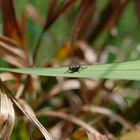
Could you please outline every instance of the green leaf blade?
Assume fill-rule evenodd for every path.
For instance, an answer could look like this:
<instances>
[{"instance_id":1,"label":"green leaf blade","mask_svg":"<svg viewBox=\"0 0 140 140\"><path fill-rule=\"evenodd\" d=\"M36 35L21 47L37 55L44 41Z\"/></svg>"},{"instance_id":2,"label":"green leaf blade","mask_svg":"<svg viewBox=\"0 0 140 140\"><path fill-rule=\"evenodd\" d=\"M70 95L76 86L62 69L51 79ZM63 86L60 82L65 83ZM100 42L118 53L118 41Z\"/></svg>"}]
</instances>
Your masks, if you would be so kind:
<instances>
[{"instance_id":1,"label":"green leaf blade","mask_svg":"<svg viewBox=\"0 0 140 140\"><path fill-rule=\"evenodd\" d=\"M69 70L68 69L68 67L64 67L60 68L59 67L55 68L26 68L22 69L10 68L0 68L0 71L15 72L13 73L27 74L43 76L47 76L64 77L69 77L86 78L98 78L113 79L117 79L134 80L140 80L140 61L131 61L129 62L116 63L108 64L93 65L87 66L81 66L86 68L84 69L82 69L78 72L70 73L65 71Z\"/></svg>"}]
</instances>

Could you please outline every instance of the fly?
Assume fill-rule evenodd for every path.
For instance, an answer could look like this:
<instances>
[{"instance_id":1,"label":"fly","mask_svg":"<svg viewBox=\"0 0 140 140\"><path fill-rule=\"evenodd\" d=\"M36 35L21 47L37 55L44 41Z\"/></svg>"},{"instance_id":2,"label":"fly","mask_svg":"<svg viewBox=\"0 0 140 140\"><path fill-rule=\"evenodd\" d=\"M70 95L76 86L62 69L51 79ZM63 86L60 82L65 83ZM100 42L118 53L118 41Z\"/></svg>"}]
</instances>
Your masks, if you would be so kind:
<instances>
[{"instance_id":1,"label":"fly","mask_svg":"<svg viewBox=\"0 0 140 140\"><path fill-rule=\"evenodd\" d=\"M69 67L67 71L64 73L71 73L80 72L80 69L86 69L81 66L82 65L76 64L72 64L70 65L69 66Z\"/></svg>"}]
</instances>

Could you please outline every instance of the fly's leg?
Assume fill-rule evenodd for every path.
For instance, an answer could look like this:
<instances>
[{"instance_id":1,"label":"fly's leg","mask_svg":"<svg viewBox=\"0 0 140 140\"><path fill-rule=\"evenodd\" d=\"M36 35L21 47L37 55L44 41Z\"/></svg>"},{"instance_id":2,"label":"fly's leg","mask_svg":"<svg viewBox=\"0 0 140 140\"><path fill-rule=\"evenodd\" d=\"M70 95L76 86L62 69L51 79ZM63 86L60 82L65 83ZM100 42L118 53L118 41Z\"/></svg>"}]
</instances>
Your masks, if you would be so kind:
<instances>
[{"instance_id":1,"label":"fly's leg","mask_svg":"<svg viewBox=\"0 0 140 140\"><path fill-rule=\"evenodd\" d=\"M63 73L65 74L68 73L66 74L74 73L70 70L68 69Z\"/></svg>"},{"instance_id":2,"label":"fly's leg","mask_svg":"<svg viewBox=\"0 0 140 140\"><path fill-rule=\"evenodd\" d=\"M88 67L85 67L81 66L79 71L81 71L87 68Z\"/></svg>"}]
</instances>

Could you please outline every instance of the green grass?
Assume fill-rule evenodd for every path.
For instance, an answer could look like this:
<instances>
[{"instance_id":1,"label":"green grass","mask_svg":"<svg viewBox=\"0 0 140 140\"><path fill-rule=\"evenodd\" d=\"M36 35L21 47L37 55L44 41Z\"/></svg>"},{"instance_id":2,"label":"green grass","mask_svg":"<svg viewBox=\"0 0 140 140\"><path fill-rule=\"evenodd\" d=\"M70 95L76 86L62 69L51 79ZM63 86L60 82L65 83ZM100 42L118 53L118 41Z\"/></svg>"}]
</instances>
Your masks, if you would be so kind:
<instances>
[{"instance_id":1,"label":"green grass","mask_svg":"<svg viewBox=\"0 0 140 140\"><path fill-rule=\"evenodd\" d=\"M29 74L33 75L46 76L63 77L70 77L87 78L98 78L113 79L117 79L134 80L140 80L140 61L132 61L128 62L116 63L106 64L94 65L86 66L81 66L86 68L84 69L80 68L80 72L76 72L72 73L66 72L68 69L68 67L64 67L46 68L39 68L39 67L19 69L15 68L0 68L0 71L15 72L13 73Z\"/></svg>"}]
</instances>

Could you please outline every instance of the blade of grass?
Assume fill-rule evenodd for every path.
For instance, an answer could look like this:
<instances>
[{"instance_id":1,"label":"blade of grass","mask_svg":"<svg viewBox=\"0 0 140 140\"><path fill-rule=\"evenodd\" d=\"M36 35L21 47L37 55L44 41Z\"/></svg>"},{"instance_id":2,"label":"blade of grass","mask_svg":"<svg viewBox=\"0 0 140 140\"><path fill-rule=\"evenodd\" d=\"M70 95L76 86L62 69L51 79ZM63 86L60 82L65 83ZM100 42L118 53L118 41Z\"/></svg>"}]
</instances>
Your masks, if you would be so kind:
<instances>
[{"instance_id":1,"label":"blade of grass","mask_svg":"<svg viewBox=\"0 0 140 140\"><path fill-rule=\"evenodd\" d=\"M2 10L3 25L4 35L9 36L7 37L11 38L16 41L20 44L20 47L24 47L23 39L23 35L20 30L16 17L16 15L14 5L14 1L12 0L5 0L7 1L3 0L5 1L2 0L1 3L1 10L2 8L1 12Z\"/></svg>"},{"instance_id":2,"label":"blade of grass","mask_svg":"<svg viewBox=\"0 0 140 140\"><path fill-rule=\"evenodd\" d=\"M86 66L82 66L84 69L81 68L79 72L76 72L72 73L66 72L68 68L69 67L65 67L59 68L61 67L49 68L26 68L22 69L10 68L0 68L0 71L5 71L17 73L26 74L36 75L45 76L53 76L70 77L88 78L98 78L113 79L117 79L134 80L140 80L140 61L129 61L131 62L126 62L118 63L94 65Z\"/></svg>"},{"instance_id":3,"label":"blade of grass","mask_svg":"<svg viewBox=\"0 0 140 140\"><path fill-rule=\"evenodd\" d=\"M41 110L37 113L37 116L49 116L56 117L69 121L74 123L80 126L81 126L86 130L93 134L97 135L97 136L101 134L95 129L91 126L78 118L72 115L68 114L64 112L56 111L54 111L43 109Z\"/></svg>"},{"instance_id":4,"label":"blade of grass","mask_svg":"<svg viewBox=\"0 0 140 140\"><path fill-rule=\"evenodd\" d=\"M51 11L52 9L51 13L49 10L48 13L49 14L43 29L40 35L37 43L35 49L33 57L33 60L36 61L36 58L38 54L38 50L40 49L40 45L43 37L45 33L52 24L56 21L59 16L61 16L61 14L63 14L65 10L69 8L75 1L76 3L76 0L68 0L62 3L64 4L58 9L54 11L53 11L55 7L55 3L57 2L52 2L51 0L50 5L51 9L52 7ZM50 11L50 8L49 9Z\"/></svg>"},{"instance_id":5,"label":"blade of grass","mask_svg":"<svg viewBox=\"0 0 140 140\"><path fill-rule=\"evenodd\" d=\"M31 107L23 100L19 100L17 99L13 96L11 94L10 90L3 84L1 80L0 81L0 90L11 99L11 100L22 112L27 118L35 124L42 133L45 138L45 140L53 140L53 139L49 133L42 125L38 120L35 115ZM5 138L4 140L6 140Z\"/></svg>"},{"instance_id":6,"label":"blade of grass","mask_svg":"<svg viewBox=\"0 0 140 140\"><path fill-rule=\"evenodd\" d=\"M91 22L92 18L90 17L92 17L95 10L95 0L85 0L87 1L83 0L82 0L80 4L80 8L76 17L72 33L72 39L73 41L80 37L81 37L82 34L86 34L84 33L86 28L87 31L87 28Z\"/></svg>"}]
</instances>

